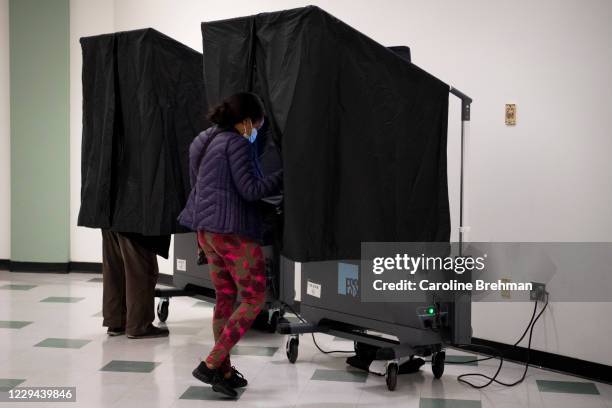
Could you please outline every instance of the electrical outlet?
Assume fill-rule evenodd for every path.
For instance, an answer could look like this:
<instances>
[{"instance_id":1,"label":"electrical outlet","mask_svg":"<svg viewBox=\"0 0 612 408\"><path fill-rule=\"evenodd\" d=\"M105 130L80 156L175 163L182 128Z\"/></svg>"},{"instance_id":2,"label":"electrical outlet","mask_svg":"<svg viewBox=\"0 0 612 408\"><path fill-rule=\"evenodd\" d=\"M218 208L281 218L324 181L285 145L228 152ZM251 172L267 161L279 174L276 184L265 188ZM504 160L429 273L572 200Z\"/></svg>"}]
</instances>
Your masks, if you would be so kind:
<instances>
[{"instance_id":1,"label":"electrical outlet","mask_svg":"<svg viewBox=\"0 0 612 408\"><path fill-rule=\"evenodd\" d=\"M533 301L544 301L546 300L546 296L545 283L531 282L532 286L532 288L530 292L530 300Z\"/></svg>"}]
</instances>

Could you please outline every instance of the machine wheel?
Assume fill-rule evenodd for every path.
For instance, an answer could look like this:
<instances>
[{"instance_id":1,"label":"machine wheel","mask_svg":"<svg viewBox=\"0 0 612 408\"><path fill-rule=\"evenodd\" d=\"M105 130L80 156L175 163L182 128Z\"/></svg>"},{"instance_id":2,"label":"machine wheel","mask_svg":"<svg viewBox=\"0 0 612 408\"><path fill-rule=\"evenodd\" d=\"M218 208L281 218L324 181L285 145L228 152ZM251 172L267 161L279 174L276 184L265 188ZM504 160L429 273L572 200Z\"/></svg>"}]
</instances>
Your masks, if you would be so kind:
<instances>
[{"instance_id":1,"label":"machine wheel","mask_svg":"<svg viewBox=\"0 0 612 408\"><path fill-rule=\"evenodd\" d=\"M299 342L299 338L295 337L289 337L286 346L286 351L287 357L290 363L294 364L297 360L298 356Z\"/></svg>"},{"instance_id":2,"label":"machine wheel","mask_svg":"<svg viewBox=\"0 0 612 408\"><path fill-rule=\"evenodd\" d=\"M443 375L444 369L445 357L445 353L444 351L440 351L433 354L432 359L432 371L434 375L435 378L438 379Z\"/></svg>"},{"instance_id":3,"label":"machine wheel","mask_svg":"<svg viewBox=\"0 0 612 408\"><path fill-rule=\"evenodd\" d=\"M279 321L281 317L280 312L276 311L272 313L269 324L269 332L271 333L275 333L277 329Z\"/></svg>"},{"instance_id":4,"label":"machine wheel","mask_svg":"<svg viewBox=\"0 0 612 408\"><path fill-rule=\"evenodd\" d=\"M169 298L160 298L157 308L157 314L159 321L163 323L167 320L169 312Z\"/></svg>"},{"instance_id":5,"label":"machine wheel","mask_svg":"<svg viewBox=\"0 0 612 408\"><path fill-rule=\"evenodd\" d=\"M386 377L386 381L387 387L390 391L394 391L396 389L397 383L397 377L399 369L398 364L394 362L387 364Z\"/></svg>"}]
</instances>

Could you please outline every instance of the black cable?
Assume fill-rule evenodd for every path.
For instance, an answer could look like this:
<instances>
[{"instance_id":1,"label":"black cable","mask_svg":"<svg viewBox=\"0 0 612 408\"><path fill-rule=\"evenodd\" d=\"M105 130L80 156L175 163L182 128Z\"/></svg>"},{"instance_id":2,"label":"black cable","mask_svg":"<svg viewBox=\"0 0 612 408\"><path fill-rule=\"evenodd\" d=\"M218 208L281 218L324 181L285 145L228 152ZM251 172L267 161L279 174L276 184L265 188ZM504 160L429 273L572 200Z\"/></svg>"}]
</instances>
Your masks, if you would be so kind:
<instances>
[{"instance_id":1,"label":"black cable","mask_svg":"<svg viewBox=\"0 0 612 408\"><path fill-rule=\"evenodd\" d=\"M315 337L314 333L311 333L313 341L316 347L320 352L324 354L341 353L349 353L354 354L355 352L354 350L348 351L350 350L338 350L326 351L321 348L318 344Z\"/></svg>"},{"instance_id":2,"label":"black cable","mask_svg":"<svg viewBox=\"0 0 612 408\"><path fill-rule=\"evenodd\" d=\"M513 348L519 345L521 341L522 341L534 322L534 319L536 315L538 301L535 301L534 307L531 318L523 333L518 340L514 343ZM490 360L495 358L495 356L491 356L489 357L476 359L458 362L445 362L445 364L467 364L475 362L486 361ZM430 360L426 362L431 362Z\"/></svg>"},{"instance_id":3,"label":"black cable","mask_svg":"<svg viewBox=\"0 0 612 408\"><path fill-rule=\"evenodd\" d=\"M340 350L324 351L318 344L315 337L314 333L311 333L314 344L319 351L324 354L341 353L349 353L354 354L355 352L356 351ZM289 305L283 302L283 305L289 309L301 322L306 323L307 323L305 319L304 319Z\"/></svg>"},{"instance_id":4,"label":"black cable","mask_svg":"<svg viewBox=\"0 0 612 408\"><path fill-rule=\"evenodd\" d=\"M506 383L496 379L503 365L503 356L500 352L500 363L495 374L491 377L478 373L471 373L463 374L457 377L458 381L466 384L474 388L479 389L485 388L494 382L504 386L511 387L519 384L525 380L530 363L530 354L533 331L536 324L548 306L549 300L549 295L546 291L546 303L529 328L529 337L527 351L527 357L523 373L520 379L512 383ZM465 377L481 377L490 380L486 383L481 385L477 385L465 380ZM483 348L492 349L492 348L479 345L478 347ZM525 332L521 339L524 338ZM537 308L537 301L536 306Z\"/></svg>"}]
</instances>

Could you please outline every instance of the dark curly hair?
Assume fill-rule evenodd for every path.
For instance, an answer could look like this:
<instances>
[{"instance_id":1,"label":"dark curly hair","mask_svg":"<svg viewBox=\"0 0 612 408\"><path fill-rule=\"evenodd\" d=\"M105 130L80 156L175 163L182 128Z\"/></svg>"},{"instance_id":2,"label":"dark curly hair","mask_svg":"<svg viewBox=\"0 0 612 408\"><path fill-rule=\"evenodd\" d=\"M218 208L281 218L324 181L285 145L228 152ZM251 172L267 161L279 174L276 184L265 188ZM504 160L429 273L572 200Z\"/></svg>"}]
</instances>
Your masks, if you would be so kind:
<instances>
[{"instance_id":1,"label":"dark curly hair","mask_svg":"<svg viewBox=\"0 0 612 408\"><path fill-rule=\"evenodd\" d=\"M230 128L247 118L255 122L263 119L265 111L263 103L259 96L253 93L247 92L242 92L230 96L226 98L218 105L212 108L207 116L209 120L222 128Z\"/></svg>"}]
</instances>

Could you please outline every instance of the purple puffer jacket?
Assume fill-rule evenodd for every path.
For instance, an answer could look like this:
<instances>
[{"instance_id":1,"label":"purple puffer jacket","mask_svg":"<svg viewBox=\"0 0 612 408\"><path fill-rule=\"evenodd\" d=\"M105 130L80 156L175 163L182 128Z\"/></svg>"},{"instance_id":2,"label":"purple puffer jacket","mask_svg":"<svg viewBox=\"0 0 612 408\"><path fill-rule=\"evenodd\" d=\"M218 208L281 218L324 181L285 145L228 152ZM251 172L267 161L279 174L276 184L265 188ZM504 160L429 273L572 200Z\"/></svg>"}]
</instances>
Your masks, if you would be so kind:
<instances>
[{"instance_id":1,"label":"purple puffer jacket","mask_svg":"<svg viewBox=\"0 0 612 408\"><path fill-rule=\"evenodd\" d=\"M231 130L219 131L217 127L213 126L198 135L191 144L189 152L191 191L185 207L178 218L180 224L194 231L206 230L210 232L239 234L257 240L261 239L260 217L256 204L257 200L275 193L282 179L282 170L263 178L258 176L253 157L252 146L246 138ZM204 158L202 157L206 143L216 132L217 134L209 145Z\"/></svg>"}]
</instances>

